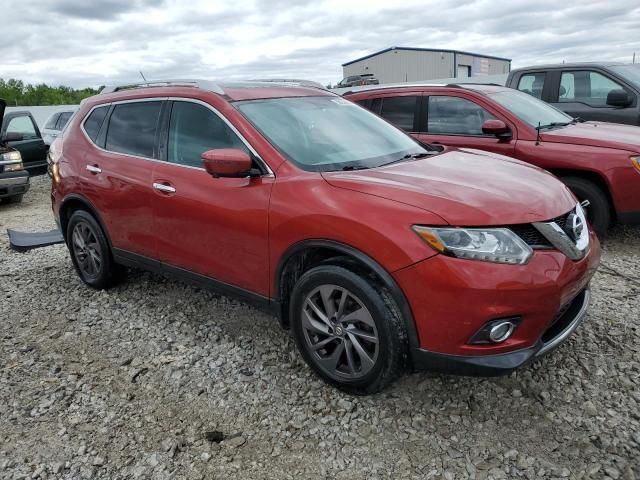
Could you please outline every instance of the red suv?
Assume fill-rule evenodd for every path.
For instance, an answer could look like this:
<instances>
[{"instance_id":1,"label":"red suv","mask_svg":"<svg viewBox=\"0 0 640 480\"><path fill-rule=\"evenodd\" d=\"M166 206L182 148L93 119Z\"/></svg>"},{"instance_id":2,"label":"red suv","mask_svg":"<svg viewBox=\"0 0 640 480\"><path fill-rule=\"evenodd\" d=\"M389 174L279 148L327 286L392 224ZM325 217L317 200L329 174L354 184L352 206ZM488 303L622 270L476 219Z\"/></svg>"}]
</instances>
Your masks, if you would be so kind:
<instances>
[{"instance_id":1,"label":"red suv","mask_svg":"<svg viewBox=\"0 0 640 480\"><path fill-rule=\"evenodd\" d=\"M589 300L588 284L600 260L600 246L575 198L564 185L547 172L514 160L504 160L489 153L448 150L421 144L373 114L328 91L289 84L245 83L172 82L110 90L85 101L63 134L51 147L53 209L80 278L92 288L107 288L122 277L123 266L140 267L177 276L242 297L277 314L283 326L292 328L301 355L324 380L354 393L378 391L410 367L489 375L509 372L559 345L582 323Z\"/></svg>"},{"instance_id":2,"label":"red suv","mask_svg":"<svg viewBox=\"0 0 640 480\"><path fill-rule=\"evenodd\" d=\"M599 235L603 235L613 220L625 223L640 223L640 196L637 192L640 185L640 127L599 122L585 122L570 116L532 96L509 88L493 85L460 84L444 86L395 86L347 92L344 96L380 115L424 142L485 150L509 156L541 167L557 175L574 193L580 201L585 201L588 219Z\"/></svg>"}]
</instances>

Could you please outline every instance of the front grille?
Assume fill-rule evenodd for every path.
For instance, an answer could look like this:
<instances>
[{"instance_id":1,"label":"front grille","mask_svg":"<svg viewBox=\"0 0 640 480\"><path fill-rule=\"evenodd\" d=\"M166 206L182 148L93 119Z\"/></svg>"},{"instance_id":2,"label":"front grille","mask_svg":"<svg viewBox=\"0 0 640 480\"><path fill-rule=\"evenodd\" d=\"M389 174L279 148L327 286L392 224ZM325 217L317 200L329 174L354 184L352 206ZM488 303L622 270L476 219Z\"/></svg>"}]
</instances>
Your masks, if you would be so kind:
<instances>
[{"instance_id":1,"label":"front grille","mask_svg":"<svg viewBox=\"0 0 640 480\"><path fill-rule=\"evenodd\" d=\"M553 246L546 237L539 232L532 224L519 224L507 226L526 243L533 248L553 248ZM555 222L560 228L564 230L568 216L573 211L570 211L563 215L550 220L549 222Z\"/></svg>"}]
</instances>

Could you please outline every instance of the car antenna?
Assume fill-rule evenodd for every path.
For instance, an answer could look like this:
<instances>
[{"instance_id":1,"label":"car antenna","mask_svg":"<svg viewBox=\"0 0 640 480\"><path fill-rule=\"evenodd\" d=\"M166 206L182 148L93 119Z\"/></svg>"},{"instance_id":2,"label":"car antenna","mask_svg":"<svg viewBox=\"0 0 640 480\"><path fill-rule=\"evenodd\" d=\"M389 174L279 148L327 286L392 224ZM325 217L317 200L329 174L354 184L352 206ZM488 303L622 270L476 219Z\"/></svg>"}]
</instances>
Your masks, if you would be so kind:
<instances>
[{"instance_id":1,"label":"car antenna","mask_svg":"<svg viewBox=\"0 0 640 480\"><path fill-rule=\"evenodd\" d=\"M141 72L143 71L139 71L140 74L144 81L147 82L147 81L143 73Z\"/></svg>"},{"instance_id":2,"label":"car antenna","mask_svg":"<svg viewBox=\"0 0 640 480\"><path fill-rule=\"evenodd\" d=\"M541 139L540 135L541 123L539 120L538 126L536 128L537 134L536 138L536 142L535 144L536 146L540 144Z\"/></svg>"}]
</instances>

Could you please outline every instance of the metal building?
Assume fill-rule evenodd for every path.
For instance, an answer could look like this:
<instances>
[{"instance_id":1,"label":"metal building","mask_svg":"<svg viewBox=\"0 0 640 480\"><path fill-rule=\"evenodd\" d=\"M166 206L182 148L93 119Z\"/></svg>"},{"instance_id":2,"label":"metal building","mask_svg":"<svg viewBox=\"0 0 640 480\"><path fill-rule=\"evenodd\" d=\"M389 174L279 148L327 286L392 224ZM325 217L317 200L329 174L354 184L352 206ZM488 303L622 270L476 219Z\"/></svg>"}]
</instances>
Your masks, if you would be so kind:
<instances>
[{"instance_id":1,"label":"metal building","mask_svg":"<svg viewBox=\"0 0 640 480\"><path fill-rule=\"evenodd\" d=\"M372 74L382 83L417 82L427 80L446 78L463 78L486 75L506 74L510 71L511 59L459 51L422 48L392 47L343 64L343 77L364 74Z\"/></svg>"}]
</instances>

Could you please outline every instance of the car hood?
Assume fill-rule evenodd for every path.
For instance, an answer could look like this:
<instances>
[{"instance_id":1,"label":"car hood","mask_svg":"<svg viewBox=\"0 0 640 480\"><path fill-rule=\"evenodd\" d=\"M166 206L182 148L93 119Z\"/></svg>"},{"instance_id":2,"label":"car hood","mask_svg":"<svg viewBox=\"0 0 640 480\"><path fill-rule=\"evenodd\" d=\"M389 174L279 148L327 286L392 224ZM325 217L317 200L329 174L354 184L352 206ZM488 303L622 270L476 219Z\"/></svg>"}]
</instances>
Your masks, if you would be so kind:
<instances>
[{"instance_id":1,"label":"car hood","mask_svg":"<svg viewBox=\"0 0 640 480\"><path fill-rule=\"evenodd\" d=\"M340 172L324 172L323 177L333 186L373 195L400 202L429 211L439 216L451 225L468 226L520 224L552 219L565 213L575 206L576 200L567 188L558 180L546 171L510 158L470 149L459 149L420 159L367 170Z\"/></svg>"},{"instance_id":2,"label":"car hood","mask_svg":"<svg viewBox=\"0 0 640 480\"><path fill-rule=\"evenodd\" d=\"M565 127L541 133L541 140L549 142L575 144L599 147L605 147L640 152L640 127L635 126L602 122L583 122L569 125Z\"/></svg>"}]
</instances>

